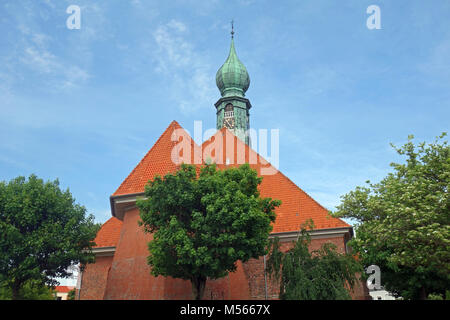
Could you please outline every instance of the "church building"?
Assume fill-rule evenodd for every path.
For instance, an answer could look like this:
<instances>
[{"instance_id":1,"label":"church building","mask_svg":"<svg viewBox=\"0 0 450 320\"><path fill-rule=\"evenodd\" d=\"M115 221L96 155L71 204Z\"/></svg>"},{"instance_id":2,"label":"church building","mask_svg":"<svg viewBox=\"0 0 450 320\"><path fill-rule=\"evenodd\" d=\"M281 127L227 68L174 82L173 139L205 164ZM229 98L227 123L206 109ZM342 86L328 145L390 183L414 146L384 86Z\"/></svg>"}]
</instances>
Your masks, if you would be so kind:
<instances>
[{"instance_id":1,"label":"church building","mask_svg":"<svg viewBox=\"0 0 450 320\"><path fill-rule=\"evenodd\" d=\"M183 162L200 166L208 161L215 162L220 169L247 163L264 178L259 188L261 196L281 200L282 204L276 210L276 220L270 237L279 237L284 249L289 248L297 237L301 225L309 219L313 220L316 229L310 231L311 239L310 249L315 250L326 242L333 242L340 252L348 252L347 242L354 236L352 226L337 218L331 217L326 209L251 148L251 139L249 135L251 102L244 96L250 84L249 74L236 53L232 31L231 45L228 57L216 75L216 83L221 95L220 99L215 103L217 122L217 132L201 145L197 145L185 130L175 120L170 124L148 152L110 197L111 211L112 217L102 225L95 240L96 245L93 251L97 257L95 263L89 264L79 276L77 297L82 300L91 299L192 299L191 282L162 276L155 277L150 274L150 268L147 263L148 251L147 243L152 240L152 235L145 233L138 223L140 219L139 210L136 206L136 199L144 196L145 185L156 176L175 172ZM265 273L266 256L244 262L237 261L237 270L223 278L214 280L208 279L204 293L204 299L277 299L279 288ZM366 299L366 291L361 284L350 293L354 299Z\"/></svg>"}]
</instances>

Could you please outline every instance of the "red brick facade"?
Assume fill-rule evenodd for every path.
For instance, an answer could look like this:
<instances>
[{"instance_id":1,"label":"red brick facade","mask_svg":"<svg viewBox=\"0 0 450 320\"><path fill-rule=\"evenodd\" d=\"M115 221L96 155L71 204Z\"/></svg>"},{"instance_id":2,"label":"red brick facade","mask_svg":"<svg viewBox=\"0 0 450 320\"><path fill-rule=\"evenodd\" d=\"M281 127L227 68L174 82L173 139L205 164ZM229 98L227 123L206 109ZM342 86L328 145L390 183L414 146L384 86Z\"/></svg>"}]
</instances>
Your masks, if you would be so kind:
<instances>
[{"instance_id":1,"label":"red brick facade","mask_svg":"<svg viewBox=\"0 0 450 320\"><path fill-rule=\"evenodd\" d=\"M346 243L352 235L352 228L342 220L329 216L328 211L280 172L274 168L249 147L226 129L222 129L200 147L196 145L178 123L173 121L154 145L111 197L111 205L113 217L104 224L96 239L98 251L105 248L114 256L98 257L96 263L88 266L82 276L80 299L192 299L190 282L177 279L151 276L147 261L148 251L147 244L152 238L150 234L145 234L138 225L139 211L134 205L136 196L143 195L145 184L155 176L173 172L178 168L172 161L173 151L180 139L187 146L180 155L192 161L202 153L203 159L211 158L222 169L228 166L238 166L236 159L241 158L250 163L252 168L262 175L263 169L271 169L273 174L264 175L260 188L261 196L282 200L282 205L276 209L277 218L273 226L273 232L280 236L295 232L307 219L312 219L318 232L312 239L310 250L315 250L328 241L334 243L342 253L346 251ZM264 256L244 263L238 262L236 271L221 279L207 281L203 299L277 299L279 288L277 283L264 275ZM367 294L362 286L353 293L353 298L362 298ZM284 240L283 246L286 250L292 244L291 237ZM250 160L257 159L256 163Z\"/></svg>"},{"instance_id":2,"label":"red brick facade","mask_svg":"<svg viewBox=\"0 0 450 320\"><path fill-rule=\"evenodd\" d=\"M116 300L141 299L192 299L191 282L178 279L151 276L147 260L148 253L147 242L151 240L151 235L145 234L137 223L140 215L137 208L128 211L125 215L115 253L113 257L98 257L95 264L88 265L82 275L82 288L80 294L80 299L111 299ZM278 282L264 275L264 256L257 259L252 259L245 263L238 262L236 271L221 279L215 280L208 280L205 290L204 299L227 299L240 300L255 299L260 300L267 299L278 299L279 287ZM326 242L331 242L336 245L341 252L345 252L345 243L344 236L339 237L312 239L310 249L315 250ZM363 286L359 285L352 294L353 299L363 299L367 298L367 292ZM282 242L282 250L287 250L292 246L292 242Z\"/></svg>"},{"instance_id":3,"label":"red brick facade","mask_svg":"<svg viewBox=\"0 0 450 320\"><path fill-rule=\"evenodd\" d=\"M96 257L96 262L93 264L88 264L82 274L81 285L81 290L79 290L79 295L81 300L100 300L104 298L105 288L106 290L107 279L113 258L112 256L105 256L101 257Z\"/></svg>"}]
</instances>

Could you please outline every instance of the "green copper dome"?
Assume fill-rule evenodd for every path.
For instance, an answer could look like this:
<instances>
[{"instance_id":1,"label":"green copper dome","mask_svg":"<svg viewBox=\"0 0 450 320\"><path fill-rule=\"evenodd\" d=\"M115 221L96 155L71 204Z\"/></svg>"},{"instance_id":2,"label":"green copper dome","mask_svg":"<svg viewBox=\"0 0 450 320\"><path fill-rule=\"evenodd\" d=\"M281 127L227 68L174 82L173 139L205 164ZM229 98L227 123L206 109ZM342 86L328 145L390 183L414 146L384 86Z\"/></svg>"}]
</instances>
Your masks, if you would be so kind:
<instances>
[{"instance_id":1,"label":"green copper dome","mask_svg":"<svg viewBox=\"0 0 450 320\"><path fill-rule=\"evenodd\" d=\"M239 96L244 97L245 93L248 89L250 84L250 80L249 75L245 67L242 63L238 58L235 49L234 44L234 40L232 37L230 52L228 58L222 66L217 72L216 77L216 84L220 91L222 97L231 96Z\"/></svg>"}]
</instances>

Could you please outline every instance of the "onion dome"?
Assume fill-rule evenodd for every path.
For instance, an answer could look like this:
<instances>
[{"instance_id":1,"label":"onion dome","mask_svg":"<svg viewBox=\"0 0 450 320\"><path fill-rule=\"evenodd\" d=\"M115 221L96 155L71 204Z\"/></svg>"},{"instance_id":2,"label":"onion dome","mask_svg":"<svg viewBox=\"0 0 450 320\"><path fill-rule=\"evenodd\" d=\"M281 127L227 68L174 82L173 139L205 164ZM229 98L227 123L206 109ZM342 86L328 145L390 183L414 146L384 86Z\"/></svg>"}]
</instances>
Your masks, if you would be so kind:
<instances>
[{"instance_id":1,"label":"onion dome","mask_svg":"<svg viewBox=\"0 0 450 320\"><path fill-rule=\"evenodd\" d=\"M231 46L228 58L222 66L216 73L216 84L221 93L222 97L233 96L239 96L244 97L245 93L248 89L250 84L250 80L249 75L246 68L238 58L235 49L233 36L231 42Z\"/></svg>"}]
</instances>

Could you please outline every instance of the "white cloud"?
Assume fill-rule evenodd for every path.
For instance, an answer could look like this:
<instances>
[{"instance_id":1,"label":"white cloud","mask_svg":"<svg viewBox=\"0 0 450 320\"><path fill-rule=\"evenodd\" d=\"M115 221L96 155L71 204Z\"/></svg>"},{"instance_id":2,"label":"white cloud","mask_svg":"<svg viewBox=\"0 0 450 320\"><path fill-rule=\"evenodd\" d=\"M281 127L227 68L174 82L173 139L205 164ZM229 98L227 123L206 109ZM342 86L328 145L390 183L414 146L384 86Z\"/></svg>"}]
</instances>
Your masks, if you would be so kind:
<instances>
[{"instance_id":1,"label":"white cloud","mask_svg":"<svg viewBox=\"0 0 450 320\"><path fill-rule=\"evenodd\" d=\"M55 8L55 4L51 2L53 1L50 0L44 0L44 3L48 6L52 8Z\"/></svg>"},{"instance_id":2,"label":"white cloud","mask_svg":"<svg viewBox=\"0 0 450 320\"><path fill-rule=\"evenodd\" d=\"M167 25L168 27L176 30L180 32L185 32L187 29L186 25L179 21L172 19Z\"/></svg>"},{"instance_id":3,"label":"white cloud","mask_svg":"<svg viewBox=\"0 0 450 320\"><path fill-rule=\"evenodd\" d=\"M188 113L197 110L203 106L210 106L211 102L217 97L217 91L214 85L214 71L208 62L207 57L199 52L196 51L194 45L188 41L188 28L183 22L176 20L171 21L158 27L152 34L156 44L156 49L152 54L157 63L155 71L161 74L171 82L171 91L174 99L182 112Z\"/></svg>"},{"instance_id":4,"label":"white cloud","mask_svg":"<svg viewBox=\"0 0 450 320\"><path fill-rule=\"evenodd\" d=\"M81 83L85 83L91 76L87 71L82 69L77 66L71 66L66 69L65 70L65 80L63 83L63 87L65 88L69 88L74 87Z\"/></svg>"},{"instance_id":5,"label":"white cloud","mask_svg":"<svg viewBox=\"0 0 450 320\"><path fill-rule=\"evenodd\" d=\"M168 24L159 26L153 34L153 36L157 46L156 59L158 62L158 66L157 71L170 75L171 72L175 72L182 67L187 67L193 63L194 57L192 46L189 42L187 42L183 36L187 29L185 25L180 22L173 20L171 20Z\"/></svg>"},{"instance_id":6,"label":"white cloud","mask_svg":"<svg viewBox=\"0 0 450 320\"><path fill-rule=\"evenodd\" d=\"M42 46L31 46L24 48L22 58L19 60L24 64L36 72L47 77L48 83L50 83L50 89L53 90L68 89L83 84L92 76L85 70L76 65L67 63Z\"/></svg>"},{"instance_id":7,"label":"white cloud","mask_svg":"<svg viewBox=\"0 0 450 320\"><path fill-rule=\"evenodd\" d=\"M24 55L21 61L29 66L35 70L42 73L52 73L60 66L56 61L56 56L49 52L45 50L40 50L34 47L28 47L24 49Z\"/></svg>"},{"instance_id":8,"label":"white cloud","mask_svg":"<svg viewBox=\"0 0 450 320\"><path fill-rule=\"evenodd\" d=\"M15 34L14 41L10 43L10 49L0 56L0 78L7 81L0 86L0 91L8 94L11 98L14 92L14 88L23 88L28 79L36 77L40 79L40 89L55 92L72 88L79 85L84 85L91 77L88 71L83 66L78 63L68 59L64 56L55 52L56 41L49 35L41 31L38 21L40 20L40 10L33 10L34 7L28 7L27 21L22 21L19 11L10 13L19 21L13 33ZM51 2L46 2L51 7L47 9L55 9Z\"/></svg>"},{"instance_id":9,"label":"white cloud","mask_svg":"<svg viewBox=\"0 0 450 320\"><path fill-rule=\"evenodd\" d=\"M133 0L131 1L132 5L138 6L142 5L141 1L139 0Z\"/></svg>"}]
</instances>

